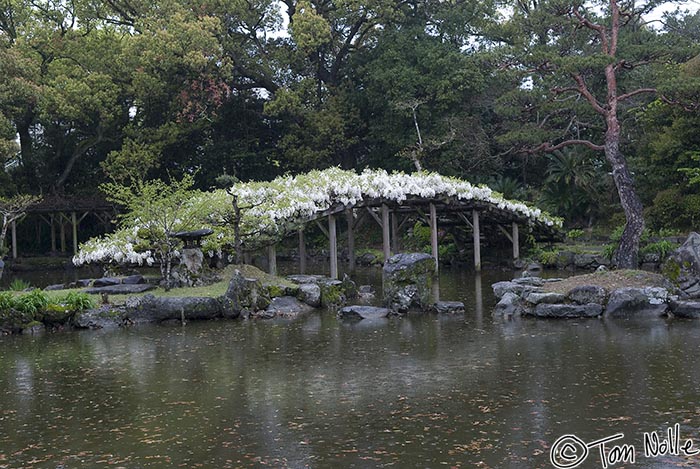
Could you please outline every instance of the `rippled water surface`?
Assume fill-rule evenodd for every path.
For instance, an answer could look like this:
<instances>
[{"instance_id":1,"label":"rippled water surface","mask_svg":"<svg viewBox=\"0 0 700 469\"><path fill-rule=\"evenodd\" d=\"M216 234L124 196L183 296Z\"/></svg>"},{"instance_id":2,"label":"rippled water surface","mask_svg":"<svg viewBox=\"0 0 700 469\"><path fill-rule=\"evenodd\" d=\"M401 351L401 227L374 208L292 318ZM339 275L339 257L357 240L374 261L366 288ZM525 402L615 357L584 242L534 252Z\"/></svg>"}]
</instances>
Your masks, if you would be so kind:
<instances>
[{"instance_id":1,"label":"rippled water surface","mask_svg":"<svg viewBox=\"0 0 700 469\"><path fill-rule=\"evenodd\" d=\"M678 321L646 322L501 320L492 318L490 283L508 274L475 276L447 271L441 279L441 298L466 301L466 315L436 317L431 314L381 322L342 323L327 311L294 321L189 323L185 326L152 326L117 331L50 334L43 337L6 337L0 339L0 467L261 467L478 467L511 468L549 467L549 447L559 436L572 432L586 442L621 432L636 451L636 464L623 467L700 467L699 457L643 457L642 433L663 430L679 422L682 438L700 439L700 370L695 363L700 346L699 323ZM598 453L593 450L582 467L602 467Z\"/></svg>"}]
</instances>

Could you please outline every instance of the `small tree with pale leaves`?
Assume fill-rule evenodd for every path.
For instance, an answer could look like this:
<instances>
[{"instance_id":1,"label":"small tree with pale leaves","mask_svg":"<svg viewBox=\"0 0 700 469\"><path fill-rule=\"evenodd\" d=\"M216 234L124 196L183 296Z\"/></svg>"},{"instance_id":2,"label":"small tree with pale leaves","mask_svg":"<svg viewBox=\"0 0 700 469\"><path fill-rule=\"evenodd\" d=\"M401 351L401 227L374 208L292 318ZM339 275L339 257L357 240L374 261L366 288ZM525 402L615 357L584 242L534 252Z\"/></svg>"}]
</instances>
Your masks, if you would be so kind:
<instances>
[{"instance_id":1,"label":"small tree with pale leaves","mask_svg":"<svg viewBox=\"0 0 700 469\"><path fill-rule=\"evenodd\" d=\"M120 216L120 224L125 227L137 227L138 237L149 245L142 247L153 250L155 259L160 263L161 275L165 282L165 289L169 290L171 286L171 277L173 261L179 256L179 250L182 246L182 241L172 236L173 233L199 228L192 210L189 210L191 199L199 193L191 189L194 181L192 176L186 175L180 180L174 180L167 183L160 180L142 181L134 181L128 186L112 183L104 184L101 188L109 200L124 207L124 214Z\"/></svg>"},{"instance_id":2,"label":"small tree with pale leaves","mask_svg":"<svg viewBox=\"0 0 700 469\"><path fill-rule=\"evenodd\" d=\"M39 202L42 197L29 195L21 194L8 198L0 197L0 216L2 219L0 225L0 259L6 252L5 242L8 229L12 223L23 217L29 207Z\"/></svg>"}]
</instances>

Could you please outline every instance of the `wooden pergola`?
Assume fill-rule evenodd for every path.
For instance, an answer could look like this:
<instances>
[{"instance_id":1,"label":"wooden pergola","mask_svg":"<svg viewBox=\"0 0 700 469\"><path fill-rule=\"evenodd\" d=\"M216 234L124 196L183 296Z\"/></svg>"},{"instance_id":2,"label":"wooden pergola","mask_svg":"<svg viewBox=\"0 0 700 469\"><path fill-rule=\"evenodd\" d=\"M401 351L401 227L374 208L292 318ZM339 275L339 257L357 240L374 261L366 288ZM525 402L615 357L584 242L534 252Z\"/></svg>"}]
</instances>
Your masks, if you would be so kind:
<instances>
[{"instance_id":1,"label":"wooden pergola","mask_svg":"<svg viewBox=\"0 0 700 469\"><path fill-rule=\"evenodd\" d=\"M89 215L93 216L105 227L105 231L108 231L116 214L116 208L99 196L83 197L74 196L70 197L49 196L44 198L38 203L28 208L24 216L10 225L11 236L11 254L13 259L18 258L17 235L17 225L31 215L36 215L38 219L46 223L50 228L51 251L56 252L59 246L56 242L60 242L60 251L64 253L68 251L67 244L68 235L72 241L73 255L78 253L78 235L81 222Z\"/></svg>"},{"instance_id":2,"label":"wooden pergola","mask_svg":"<svg viewBox=\"0 0 700 469\"><path fill-rule=\"evenodd\" d=\"M344 216L347 222L348 267L351 272L354 268L356 259L354 231L368 219L373 220L382 228L382 241L384 258L388 259L391 255L400 252L399 242L401 229L409 219L417 217L423 220L429 225L431 232L431 250L435 263L435 271L439 269L439 226L454 226L459 225L468 227L472 233L474 265L476 271L481 271L481 241L483 236L505 236L512 244L512 256L514 260L520 258L519 232L521 226L528 226L534 236L540 240L557 240L562 237L558 228L544 223L530 220L525 215L499 207L494 204L473 199L469 200L454 198L426 198L412 197L398 204L394 201L378 199L366 199L353 206L338 204L318 213L303 222L298 230L299 246L300 272L305 273L307 257L304 231L308 224L313 223L324 233L329 241L330 259L330 277L338 278L338 247L337 218ZM275 243L268 246L269 273L273 274L277 272ZM321 222L327 219L327 225Z\"/></svg>"}]
</instances>

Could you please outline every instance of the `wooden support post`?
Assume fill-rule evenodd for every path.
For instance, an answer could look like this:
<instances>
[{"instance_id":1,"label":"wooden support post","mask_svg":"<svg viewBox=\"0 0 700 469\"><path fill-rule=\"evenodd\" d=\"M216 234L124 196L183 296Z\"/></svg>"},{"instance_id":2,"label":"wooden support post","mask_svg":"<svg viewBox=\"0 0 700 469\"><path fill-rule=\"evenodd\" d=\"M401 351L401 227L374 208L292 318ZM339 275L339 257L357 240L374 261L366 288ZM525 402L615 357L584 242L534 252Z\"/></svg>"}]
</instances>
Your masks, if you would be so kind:
<instances>
[{"instance_id":1,"label":"wooden support post","mask_svg":"<svg viewBox=\"0 0 700 469\"><path fill-rule=\"evenodd\" d=\"M12 221L11 225L12 239L12 259L16 259L18 255L17 250L17 238L16 225L16 221Z\"/></svg>"},{"instance_id":2,"label":"wooden support post","mask_svg":"<svg viewBox=\"0 0 700 469\"><path fill-rule=\"evenodd\" d=\"M55 218L54 213L50 214L50 219L51 241L51 249L52 253L56 253L56 245L55 224Z\"/></svg>"},{"instance_id":3,"label":"wooden support post","mask_svg":"<svg viewBox=\"0 0 700 469\"><path fill-rule=\"evenodd\" d=\"M65 223L63 219L64 215L60 213L60 236L61 252L65 252L66 250L66 244L65 227Z\"/></svg>"},{"instance_id":4,"label":"wooden support post","mask_svg":"<svg viewBox=\"0 0 700 469\"><path fill-rule=\"evenodd\" d=\"M481 262L480 239L479 211L473 209L472 216L473 234L474 256L474 261L475 269L477 272L481 271Z\"/></svg>"},{"instance_id":5,"label":"wooden support post","mask_svg":"<svg viewBox=\"0 0 700 469\"><path fill-rule=\"evenodd\" d=\"M77 236L78 232L78 224L77 217L75 212L71 213L72 228L73 250L74 255L77 255L78 251L78 240Z\"/></svg>"},{"instance_id":6,"label":"wooden support post","mask_svg":"<svg viewBox=\"0 0 700 469\"><path fill-rule=\"evenodd\" d=\"M351 207L346 213L347 221L347 225L348 233L347 231L348 243L348 272L354 272L356 263L355 252L354 224L355 222L353 214L353 210Z\"/></svg>"},{"instance_id":7,"label":"wooden support post","mask_svg":"<svg viewBox=\"0 0 700 469\"><path fill-rule=\"evenodd\" d=\"M277 271L276 248L276 244L271 244L268 248L268 265L269 269L268 271L270 275L277 275Z\"/></svg>"},{"instance_id":8,"label":"wooden support post","mask_svg":"<svg viewBox=\"0 0 700 469\"><path fill-rule=\"evenodd\" d=\"M431 203L429 207L430 209L430 218L431 240L431 249L432 255L434 259L435 265L435 272L438 272L439 268L439 259L438 238L438 234L437 217L435 204Z\"/></svg>"},{"instance_id":9,"label":"wooden support post","mask_svg":"<svg viewBox=\"0 0 700 469\"><path fill-rule=\"evenodd\" d=\"M382 204L381 209L382 230L383 236L383 246L384 262L387 262L391 256L390 241L390 232L389 213L389 209L386 204Z\"/></svg>"},{"instance_id":10,"label":"wooden support post","mask_svg":"<svg viewBox=\"0 0 700 469\"><path fill-rule=\"evenodd\" d=\"M338 256L337 241L336 222L335 215L329 215L328 220L328 226L330 246L330 276L333 280L338 278Z\"/></svg>"},{"instance_id":11,"label":"wooden support post","mask_svg":"<svg viewBox=\"0 0 700 469\"><path fill-rule=\"evenodd\" d=\"M514 221L512 224L512 233L513 255L513 259L515 260L519 259L519 228L517 222Z\"/></svg>"},{"instance_id":12,"label":"wooden support post","mask_svg":"<svg viewBox=\"0 0 700 469\"><path fill-rule=\"evenodd\" d=\"M475 292L475 314L476 324L478 328L483 328L483 310L484 312L483 304L482 283L481 274L477 273L474 278Z\"/></svg>"},{"instance_id":13,"label":"wooden support post","mask_svg":"<svg viewBox=\"0 0 700 469\"><path fill-rule=\"evenodd\" d=\"M304 229L301 227L298 231L299 243L299 271L302 275L306 273L306 269L307 259L305 238Z\"/></svg>"},{"instance_id":14,"label":"wooden support post","mask_svg":"<svg viewBox=\"0 0 700 469\"><path fill-rule=\"evenodd\" d=\"M397 212L393 212L391 215L391 240L392 252L396 253L400 253L399 236L399 232L398 234L399 229L398 216L399 216Z\"/></svg>"}]
</instances>

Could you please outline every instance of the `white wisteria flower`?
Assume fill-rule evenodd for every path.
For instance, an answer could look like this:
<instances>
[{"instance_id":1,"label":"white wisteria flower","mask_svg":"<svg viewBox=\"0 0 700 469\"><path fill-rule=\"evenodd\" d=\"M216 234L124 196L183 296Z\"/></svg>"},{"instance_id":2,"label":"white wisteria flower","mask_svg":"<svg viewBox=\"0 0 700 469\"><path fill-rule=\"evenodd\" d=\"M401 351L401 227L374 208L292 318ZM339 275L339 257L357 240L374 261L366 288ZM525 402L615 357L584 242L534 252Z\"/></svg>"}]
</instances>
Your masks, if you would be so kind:
<instances>
[{"instance_id":1,"label":"white wisteria flower","mask_svg":"<svg viewBox=\"0 0 700 469\"><path fill-rule=\"evenodd\" d=\"M507 200L500 194L483 185L476 186L464 180L428 172L409 174L368 169L359 174L337 168L332 168L321 171L317 170L295 176L281 176L269 182L238 183L227 191L198 192L189 200L187 219L196 220L196 226L187 226L182 229L214 228L215 234L203 240L203 250L211 256L231 252L234 244L233 228L230 222L232 210L232 195L237 196L242 212L240 227L245 248L251 249L270 243L297 229L316 214L339 204L349 207L374 199L400 203L412 198L430 199L447 197L459 200L473 200L526 219L530 224L554 228L562 227L562 220L519 201ZM148 246L148 241L139 238L140 229L150 224L148 220L139 221L140 226L126 226L112 234L85 242L73 260L76 265L92 262L112 262L150 265L155 261L149 248L140 250L137 246Z\"/></svg>"}]
</instances>

